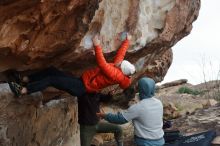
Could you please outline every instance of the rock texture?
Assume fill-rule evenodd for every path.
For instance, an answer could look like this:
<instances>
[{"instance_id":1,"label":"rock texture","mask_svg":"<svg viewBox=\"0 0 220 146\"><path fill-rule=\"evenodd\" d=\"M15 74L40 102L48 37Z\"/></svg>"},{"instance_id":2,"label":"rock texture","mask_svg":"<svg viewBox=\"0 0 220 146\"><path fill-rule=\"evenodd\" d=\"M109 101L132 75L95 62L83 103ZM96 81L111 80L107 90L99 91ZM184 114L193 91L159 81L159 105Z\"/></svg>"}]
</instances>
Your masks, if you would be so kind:
<instances>
[{"instance_id":1,"label":"rock texture","mask_svg":"<svg viewBox=\"0 0 220 146\"><path fill-rule=\"evenodd\" d=\"M104 52L108 60L112 58L120 44L118 34L126 30L133 35L131 45L126 58L136 65L138 69L137 77L146 74L155 78L156 80L161 81L165 75L172 61L172 54L171 47L182 38L190 33L193 21L197 18L200 6L200 0L191 1L189 0L147 0L81 0L21 0L17 1L13 0L5 0L0 2L0 72L12 68L19 70L30 70L42 68L52 65L67 70L72 70L75 74L80 75L83 70L96 64L94 57L91 52L91 38L95 33L99 33L102 37L102 44Z\"/></svg>"},{"instance_id":2,"label":"rock texture","mask_svg":"<svg viewBox=\"0 0 220 146\"><path fill-rule=\"evenodd\" d=\"M133 37L127 54L126 59L134 63L137 69L137 73L134 77L135 80L144 75L154 78L157 82L162 81L168 69L172 62L172 52L171 47L184 37L189 34L192 28L192 24L196 19L198 15L200 7L200 0L95 0L1 0L0 5L0 73L11 69L15 69L26 73L50 66L54 66L66 71L70 71L74 74L80 76L83 71L88 68L96 65L95 57L92 52L93 51L91 39L98 32L101 36L101 40L105 57L108 62L112 60L121 42L120 38L120 34L125 31L129 32ZM9 146L9 145L30 146L79 146L79 134L77 124L77 106L75 102L68 98L48 103L43 105L33 98L27 97L17 100L13 98L6 84L0 84L0 145ZM39 98L42 95L34 95Z\"/></svg>"},{"instance_id":3,"label":"rock texture","mask_svg":"<svg viewBox=\"0 0 220 146\"><path fill-rule=\"evenodd\" d=\"M157 87L157 89L156 94L163 103L164 107L164 114L165 118L172 119L180 117L194 113L196 109L201 109L216 105L218 103L219 97L219 81L213 81L202 83L197 85L193 85L188 83L185 83L187 79L180 79L182 80L178 80L163 84ZM184 89L182 88L188 89L188 92L180 92L180 89ZM194 92L189 92L189 90L193 91ZM197 91L197 94L195 94L195 91Z\"/></svg>"},{"instance_id":4,"label":"rock texture","mask_svg":"<svg viewBox=\"0 0 220 146\"><path fill-rule=\"evenodd\" d=\"M178 128L181 132L187 135L194 134L192 133L197 133L211 129L216 130L218 136L220 134L220 130L219 121L220 123L219 113L220 105L216 106L205 109L194 111L196 112L192 114L181 118L174 121L174 128Z\"/></svg>"},{"instance_id":5,"label":"rock texture","mask_svg":"<svg viewBox=\"0 0 220 146\"><path fill-rule=\"evenodd\" d=\"M7 84L1 84L0 87L0 146L10 146L14 145L19 146L79 146L79 131L77 119L77 106L76 102L73 97L59 100L53 100L49 102L44 105L41 104L40 93L36 95L25 97L21 99L14 99L14 98Z\"/></svg>"}]
</instances>

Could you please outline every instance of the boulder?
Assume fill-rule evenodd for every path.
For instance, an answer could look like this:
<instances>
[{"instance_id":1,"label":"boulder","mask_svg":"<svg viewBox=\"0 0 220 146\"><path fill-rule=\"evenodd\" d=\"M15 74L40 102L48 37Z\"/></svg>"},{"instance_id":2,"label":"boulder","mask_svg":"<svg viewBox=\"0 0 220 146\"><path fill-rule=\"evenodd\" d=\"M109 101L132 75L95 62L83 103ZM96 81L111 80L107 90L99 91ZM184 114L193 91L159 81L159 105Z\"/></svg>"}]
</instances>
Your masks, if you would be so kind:
<instances>
[{"instance_id":1,"label":"boulder","mask_svg":"<svg viewBox=\"0 0 220 146\"><path fill-rule=\"evenodd\" d=\"M69 97L62 99L52 100L42 105L41 100L41 93L24 97L21 99L16 99L11 92L9 88L8 84L0 84L0 146L9 146L13 145L24 146L80 146L79 136L77 102L73 97Z\"/></svg>"},{"instance_id":2,"label":"boulder","mask_svg":"<svg viewBox=\"0 0 220 146\"><path fill-rule=\"evenodd\" d=\"M183 0L163 0L159 1L151 0L146 1L140 0L68 0L69 1L61 0L5 0L0 2L0 72L10 69L14 69L24 71L39 69L49 66L55 66L61 69L71 71L78 76L86 69L96 65L95 57L92 52L92 45L91 38L97 33L101 34L103 51L107 60L111 61L121 42L120 38L120 34L125 31L130 33L133 37L127 54L125 58L135 64L137 71L136 78L145 75L152 77L157 81L162 81L166 73L172 62L172 52L171 47L184 37L189 34L192 28L192 24L196 19L199 13L200 5L200 0L187 1Z\"/></svg>"}]
</instances>

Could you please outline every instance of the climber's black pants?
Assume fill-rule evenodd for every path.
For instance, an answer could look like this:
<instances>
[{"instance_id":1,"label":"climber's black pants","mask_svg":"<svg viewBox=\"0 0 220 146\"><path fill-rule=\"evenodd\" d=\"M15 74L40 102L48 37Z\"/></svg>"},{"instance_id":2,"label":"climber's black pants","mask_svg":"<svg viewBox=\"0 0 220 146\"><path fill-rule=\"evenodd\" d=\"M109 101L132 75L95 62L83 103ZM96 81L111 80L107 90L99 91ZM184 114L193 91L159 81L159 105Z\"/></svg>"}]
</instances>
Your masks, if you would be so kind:
<instances>
[{"instance_id":1,"label":"climber's black pants","mask_svg":"<svg viewBox=\"0 0 220 146\"><path fill-rule=\"evenodd\" d=\"M61 90L65 91L74 96L78 96L79 97L85 94L86 92L86 91L85 87L81 78L78 78L71 75L66 74L63 72L53 67L51 67L46 69L30 75L28 77L30 81L29 82L26 87L28 91L28 94L39 91L43 90L48 87L51 86L60 90Z\"/></svg>"}]
</instances>

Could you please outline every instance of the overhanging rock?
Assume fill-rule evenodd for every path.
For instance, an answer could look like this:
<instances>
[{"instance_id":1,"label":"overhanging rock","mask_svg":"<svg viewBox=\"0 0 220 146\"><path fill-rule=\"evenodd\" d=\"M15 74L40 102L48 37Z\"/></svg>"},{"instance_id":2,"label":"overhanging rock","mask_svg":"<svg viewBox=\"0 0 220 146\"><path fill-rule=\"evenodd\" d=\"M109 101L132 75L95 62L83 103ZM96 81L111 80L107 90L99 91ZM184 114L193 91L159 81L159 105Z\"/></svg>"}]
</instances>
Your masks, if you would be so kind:
<instances>
[{"instance_id":1,"label":"overhanging rock","mask_svg":"<svg viewBox=\"0 0 220 146\"><path fill-rule=\"evenodd\" d=\"M133 37L126 58L136 65L138 71L135 77L139 77L145 75L153 76L158 81L162 80L171 64L172 60L172 51L169 49L184 37L189 34L192 28L192 24L196 19L198 15L200 7L200 0L77 0L70 0L66 1L62 0L9 0L5 0L0 3L0 71L4 71L8 69L25 70L41 69L52 65L62 69L71 71L77 75L81 75L82 71L88 68L96 65L95 58L91 52L91 37L96 33L101 34L103 50L108 61L112 60L113 57L121 42L118 36L121 32L128 31Z\"/></svg>"}]
</instances>

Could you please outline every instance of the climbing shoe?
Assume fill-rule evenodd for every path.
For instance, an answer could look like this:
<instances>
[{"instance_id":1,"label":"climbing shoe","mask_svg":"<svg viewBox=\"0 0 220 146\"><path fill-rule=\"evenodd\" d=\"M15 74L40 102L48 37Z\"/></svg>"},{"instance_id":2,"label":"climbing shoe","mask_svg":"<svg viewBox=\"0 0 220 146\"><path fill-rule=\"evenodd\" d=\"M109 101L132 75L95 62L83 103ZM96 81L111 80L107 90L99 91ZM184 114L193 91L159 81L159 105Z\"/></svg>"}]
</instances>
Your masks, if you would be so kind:
<instances>
[{"instance_id":1,"label":"climbing shoe","mask_svg":"<svg viewBox=\"0 0 220 146\"><path fill-rule=\"evenodd\" d=\"M20 97L21 96L21 92L22 86L21 86L18 84L14 82L8 82L10 88L12 92L13 92L16 97Z\"/></svg>"}]
</instances>

